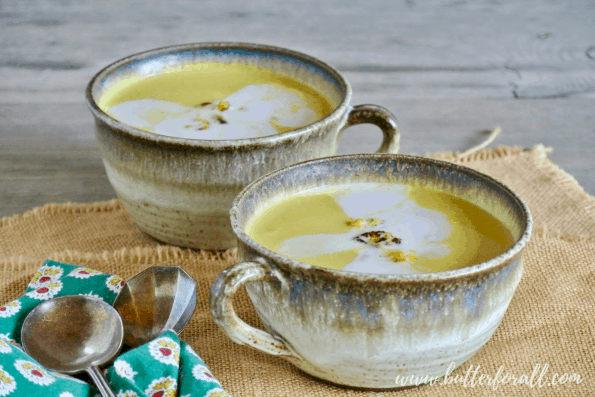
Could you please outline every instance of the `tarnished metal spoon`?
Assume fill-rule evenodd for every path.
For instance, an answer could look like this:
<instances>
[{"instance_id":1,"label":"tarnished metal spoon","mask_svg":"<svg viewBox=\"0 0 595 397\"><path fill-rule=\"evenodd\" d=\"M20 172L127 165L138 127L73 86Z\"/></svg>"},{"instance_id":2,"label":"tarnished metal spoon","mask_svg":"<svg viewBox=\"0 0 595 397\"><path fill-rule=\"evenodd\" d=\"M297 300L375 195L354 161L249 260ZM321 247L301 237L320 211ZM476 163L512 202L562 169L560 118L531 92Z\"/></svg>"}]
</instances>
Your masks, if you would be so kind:
<instances>
[{"instance_id":1,"label":"tarnished metal spoon","mask_svg":"<svg viewBox=\"0 0 595 397\"><path fill-rule=\"evenodd\" d=\"M123 323L117 312L108 304L102 300L86 296L74 295L55 298L45 301L33 309L27 316L24 321L21 332L21 338L23 346L26 352L48 370L69 374L75 374L83 371L87 371L104 397L115 397L108 383L101 373L98 367L111 361L119 352L122 346L123 336Z\"/></svg>"},{"instance_id":2,"label":"tarnished metal spoon","mask_svg":"<svg viewBox=\"0 0 595 397\"><path fill-rule=\"evenodd\" d=\"M178 335L194 313L196 305L196 282L182 268L175 266L155 266L144 270L128 280L116 299L113 306L121 316L124 326L124 343L131 347L137 347L154 339L167 330L172 330Z\"/></svg>"}]
</instances>

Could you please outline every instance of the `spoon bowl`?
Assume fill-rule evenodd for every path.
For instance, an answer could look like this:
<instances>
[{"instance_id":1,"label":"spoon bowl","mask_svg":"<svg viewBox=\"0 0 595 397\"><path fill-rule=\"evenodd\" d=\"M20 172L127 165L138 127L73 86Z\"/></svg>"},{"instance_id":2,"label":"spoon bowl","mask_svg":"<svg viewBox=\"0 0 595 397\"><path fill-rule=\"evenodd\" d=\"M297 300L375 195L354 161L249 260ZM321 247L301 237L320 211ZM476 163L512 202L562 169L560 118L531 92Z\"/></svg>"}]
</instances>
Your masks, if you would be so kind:
<instances>
[{"instance_id":1,"label":"spoon bowl","mask_svg":"<svg viewBox=\"0 0 595 397\"><path fill-rule=\"evenodd\" d=\"M114 396L105 380L97 368L111 361L118 353L122 347L123 335L123 325L120 316L110 305L99 299L78 295L54 298L44 302L33 309L26 317L22 327L21 336L22 343L26 352L48 370L71 374L87 371L91 376L104 396Z\"/></svg>"},{"instance_id":2,"label":"spoon bowl","mask_svg":"<svg viewBox=\"0 0 595 397\"><path fill-rule=\"evenodd\" d=\"M155 266L146 269L127 281L125 285L114 302L113 306L121 316L124 326L124 343L133 348L153 340L167 330L172 330L178 335L190 318L196 308L196 281L181 268L176 266Z\"/></svg>"}]
</instances>

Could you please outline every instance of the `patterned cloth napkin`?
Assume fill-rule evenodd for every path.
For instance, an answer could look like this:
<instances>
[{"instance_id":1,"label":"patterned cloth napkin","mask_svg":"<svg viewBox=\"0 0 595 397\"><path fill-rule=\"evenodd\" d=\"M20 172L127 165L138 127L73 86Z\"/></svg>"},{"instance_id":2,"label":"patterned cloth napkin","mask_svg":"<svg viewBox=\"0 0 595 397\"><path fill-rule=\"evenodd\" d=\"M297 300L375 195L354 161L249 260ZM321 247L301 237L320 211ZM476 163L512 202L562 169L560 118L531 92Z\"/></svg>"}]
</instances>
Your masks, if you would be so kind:
<instances>
[{"instance_id":1,"label":"patterned cloth napkin","mask_svg":"<svg viewBox=\"0 0 595 397\"><path fill-rule=\"evenodd\" d=\"M73 377L46 370L24 352L20 344L22 324L28 313L41 302L58 296L83 295L101 299L112 305L125 281L116 275L105 274L92 269L47 260L34 275L26 290L24 295L0 308L0 396L81 397L99 397L98 391L87 383ZM181 342L174 332L168 331L152 341L121 354L106 371L106 376L117 397L229 397L202 360L187 343Z\"/></svg>"}]
</instances>

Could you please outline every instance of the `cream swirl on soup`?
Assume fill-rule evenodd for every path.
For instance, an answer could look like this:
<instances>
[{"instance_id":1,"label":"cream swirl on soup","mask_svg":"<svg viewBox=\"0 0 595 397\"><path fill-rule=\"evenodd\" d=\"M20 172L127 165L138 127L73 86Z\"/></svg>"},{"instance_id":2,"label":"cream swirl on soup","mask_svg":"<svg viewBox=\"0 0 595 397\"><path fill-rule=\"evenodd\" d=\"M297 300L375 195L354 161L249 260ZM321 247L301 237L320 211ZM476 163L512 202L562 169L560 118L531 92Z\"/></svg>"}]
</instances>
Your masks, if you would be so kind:
<instances>
[{"instance_id":1,"label":"cream swirl on soup","mask_svg":"<svg viewBox=\"0 0 595 397\"><path fill-rule=\"evenodd\" d=\"M440 212L421 207L407 196L407 185L382 184L375 186L360 184L337 189L332 194L336 202L350 219L346 224L350 229L342 233L302 235L285 240L276 248L279 253L306 261L310 258L350 251L356 254L353 260L341 268L346 271L390 274L423 272L416 263L419 257L442 258L452 251L447 244L441 243L450 235L451 226L446 215Z\"/></svg>"},{"instance_id":2,"label":"cream swirl on soup","mask_svg":"<svg viewBox=\"0 0 595 397\"><path fill-rule=\"evenodd\" d=\"M434 189L390 183L362 183L319 188L293 195L271 205L251 219L246 230L248 235L262 245L283 255L318 266L340 270L364 273L389 274L411 274L454 269L482 262L503 252L513 243L511 234L502 223L484 210L458 197Z\"/></svg>"},{"instance_id":3,"label":"cream swirl on soup","mask_svg":"<svg viewBox=\"0 0 595 397\"><path fill-rule=\"evenodd\" d=\"M183 138L213 140L254 138L278 133L279 126L284 130L298 128L311 124L319 118L316 112L309 107L308 103L295 93L273 84L250 84L223 99L201 103L191 107L164 100L150 99L129 100L111 107L107 110L112 117L140 129L162 135Z\"/></svg>"}]
</instances>

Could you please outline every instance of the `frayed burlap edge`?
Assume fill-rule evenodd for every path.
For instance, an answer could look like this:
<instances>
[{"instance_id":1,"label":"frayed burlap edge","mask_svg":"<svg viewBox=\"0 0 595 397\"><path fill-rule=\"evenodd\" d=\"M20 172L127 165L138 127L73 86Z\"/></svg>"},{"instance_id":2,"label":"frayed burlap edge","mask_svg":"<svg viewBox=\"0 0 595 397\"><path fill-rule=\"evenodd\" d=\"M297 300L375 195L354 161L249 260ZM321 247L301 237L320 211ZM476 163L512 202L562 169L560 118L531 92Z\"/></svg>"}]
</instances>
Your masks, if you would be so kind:
<instances>
[{"instance_id":1,"label":"frayed burlap edge","mask_svg":"<svg viewBox=\"0 0 595 397\"><path fill-rule=\"evenodd\" d=\"M160 246L156 247L142 247L124 248L114 251L106 251L96 254L70 250L66 250L49 254L46 258L65 263L74 263L101 260L106 262L137 263L143 265L156 265L167 260L182 260L191 259L210 262L225 261L237 258L237 249L232 249L225 251L202 251L186 249L170 246ZM0 258L0 271L22 271L35 270L43 264L44 262L21 255L4 258Z\"/></svg>"},{"instance_id":2,"label":"frayed burlap edge","mask_svg":"<svg viewBox=\"0 0 595 397\"><path fill-rule=\"evenodd\" d=\"M118 199L114 199L109 201L89 204L67 203L62 204L52 203L37 207L20 215L0 218L0 227L5 226L10 226L19 221L31 218L37 218L46 215L55 215L59 213L84 214L88 213L109 212L113 211L124 210L124 207Z\"/></svg>"},{"instance_id":3,"label":"frayed burlap edge","mask_svg":"<svg viewBox=\"0 0 595 397\"><path fill-rule=\"evenodd\" d=\"M574 177L566 172L555 164L548 160L547 154L553 152L552 148L537 143L532 149L526 149L519 147L509 147L503 146L493 149L486 149L461 157L458 152L446 152L431 154L426 154L427 157L464 164L469 162L489 160L511 156L527 154L536 156L539 161L538 166L548 173L551 178L551 183L563 188L564 194L572 200L576 202L578 207L583 209L595 224L595 198L587 193Z\"/></svg>"},{"instance_id":4,"label":"frayed burlap edge","mask_svg":"<svg viewBox=\"0 0 595 397\"><path fill-rule=\"evenodd\" d=\"M538 145L531 149L528 150L521 147L512 147L502 146L495 148L489 148L461 157L459 152L449 152L427 153L423 156L431 157L440 160L463 163L473 161L489 160L504 157L518 155L530 151L544 149L548 152L551 152L551 148L546 148L542 145Z\"/></svg>"}]
</instances>

